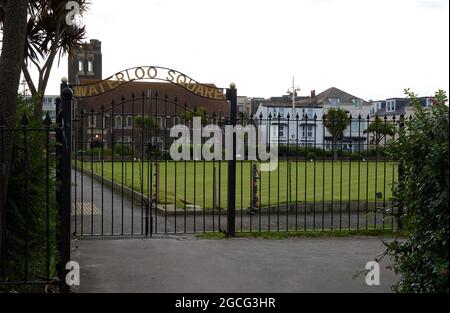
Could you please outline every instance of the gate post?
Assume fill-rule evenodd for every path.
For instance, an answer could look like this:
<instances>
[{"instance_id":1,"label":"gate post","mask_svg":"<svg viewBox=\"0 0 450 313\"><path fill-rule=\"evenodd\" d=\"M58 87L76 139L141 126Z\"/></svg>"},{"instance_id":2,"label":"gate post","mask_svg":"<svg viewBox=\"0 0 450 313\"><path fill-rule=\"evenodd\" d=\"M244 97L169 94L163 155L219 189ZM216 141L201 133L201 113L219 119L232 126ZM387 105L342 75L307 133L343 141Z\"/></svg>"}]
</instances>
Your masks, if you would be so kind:
<instances>
[{"instance_id":1,"label":"gate post","mask_svg":"<svg viewBox=\"0 0 450 313\"><path fill-rule=\"evenodd\" d=\"M235 236L235 219L236 211L235 213L236 189L236 135L233 131L232 146L232 160L228 160L228 197L227 201L228 205L227 216L227 236ZM234 127L236 125L237 103L237 91L236 87L233 82L226 91L226 98L230 103L230 125Z\"/></svg>"},{"instance_id":2,"label":"gate post","mask_svg":"<svg viewBox=\"0 0 450 313\"><path fill-rule=\"evenodd\" d=\"M72 120L71 112L73 96L73 92L64 78L61 85L61 98L57 100L57 125L56 137L58 145L57 148L57 178L60 183L57 193L57 200L59 208L59 216L60 220L58 242L58 248L60 256L60 262L58 266L58 270L61 292L69 292L70 288L66 283L66 273L67 275L66 265L70 262L71 238L71 165L72 146L71 125Z\"/></svg>"}]
</instances>

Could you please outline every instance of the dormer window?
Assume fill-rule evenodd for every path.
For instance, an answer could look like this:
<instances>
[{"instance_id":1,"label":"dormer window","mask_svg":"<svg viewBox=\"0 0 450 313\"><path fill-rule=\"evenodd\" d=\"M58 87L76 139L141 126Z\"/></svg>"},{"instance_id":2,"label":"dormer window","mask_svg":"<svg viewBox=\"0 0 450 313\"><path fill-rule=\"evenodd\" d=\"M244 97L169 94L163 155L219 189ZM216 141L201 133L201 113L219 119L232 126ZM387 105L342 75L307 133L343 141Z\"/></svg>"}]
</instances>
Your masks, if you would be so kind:
<instances>
[{"instance_id":1,"label":"dormer window","mask_svg":"<svg viewBox=\"0 0 450 313\"><path fill-rule=\"evenodd\" d=\"M353 104L354 102L355 107L359 108L362 107L362 99L353 99Z\"/></svg>"},{"instance_id":2,"label":"dormer window","mask_svg":"<svg viewBox=\"0 0 450 313\"><path fill-rule=\"evenodd\" d=\"M340 99L338 98L329 98L329 101L332 107L337 107L340 103Z\"/></svg>"},{"instance_id":3,"label":"dormer window","mask_svg":"<svg viewBox=\"0 0 450 313\"><path fill-rule=\"evenodd\" d=\"M386 103L386 112L392 112L396 110L396 101L394 100L388 100Z\"/></svg>"},{"instance_id":4,"label":"dormer window","mask_svg":"<svg viewBox=\"0 0 450 313\"><path fill-rule=\"evenodd\" d=\"M426 107L430 107L433 106L434 102L434 99L432 98L427 98L426 101Z\"/></svg>"}]
</instances>

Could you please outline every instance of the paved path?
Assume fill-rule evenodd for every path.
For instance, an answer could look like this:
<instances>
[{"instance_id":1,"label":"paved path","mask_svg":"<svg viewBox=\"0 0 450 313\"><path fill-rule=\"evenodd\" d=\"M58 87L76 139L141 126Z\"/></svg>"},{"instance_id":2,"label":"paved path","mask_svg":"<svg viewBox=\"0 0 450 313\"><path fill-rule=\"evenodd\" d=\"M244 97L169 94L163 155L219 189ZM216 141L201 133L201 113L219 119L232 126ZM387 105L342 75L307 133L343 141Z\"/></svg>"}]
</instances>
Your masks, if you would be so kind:
<instances>
[{"instance_id":1,"label":"paved path","mask_svg":"<svg viewBox=\"0 0 450 313\"><path fill-rule=\"evenodd\" d=\"M144 211L140 201L131 202L129 198L123 197L121 192L117 190L113 192L107 186L103 186L96 179L91 179L90 175L83 175L79 172L73 171L72 176L73 184L72 188L74 197L73 202L77 202L76 216L72 215L72 226L76 234L93 235L105 234L103 235L142 234L145 228L143 221ZM365 228L366 219L371 226L375 220L373 213L367 213L362 209L359 215L353 212L349 213L343 210L341 216L339 210L332 214L327 212L322 214L321 209L317 208L316 214L307 213L300 207L297 214L288 214L282 209L272 209L270 215L264 214L249 215L245 213L236 215L236 229L247 231L286 230L311 228L315 225L316 229L327 228L347 228L351 226L354 230L358 227ZM211 214L205 214L200 210L195 216L191 215L178 214L174 216L159 213L154 219L155 223L154 232L161 233L188 233L226 229L227 223L227 215ZM394 221L391 217L386 217L385 222L388 230ZM382 214L378 214L376 220L378 225L382 225L383 221Z\"/></svg>"},{"instance_id":2,"label":"paved path","mask_svg":"<svg viewBox=\"0 0 450 313\"><path fill-rule=\"evenodd\" d=\"M80 292L390 292L390 286L396 279L392 271L385 270L386 262L381 262L381 286L366 286L364 275L353 279L354 273L364 268L365 264L383 250L381 240L377 238L324 238L273 240L250 239L214 240L197 239L188 236L178 237L124 240L81 240L73 241L73 258L79 262L81 267L81 284L76 290Z\"/></svg>"}]
</instances>

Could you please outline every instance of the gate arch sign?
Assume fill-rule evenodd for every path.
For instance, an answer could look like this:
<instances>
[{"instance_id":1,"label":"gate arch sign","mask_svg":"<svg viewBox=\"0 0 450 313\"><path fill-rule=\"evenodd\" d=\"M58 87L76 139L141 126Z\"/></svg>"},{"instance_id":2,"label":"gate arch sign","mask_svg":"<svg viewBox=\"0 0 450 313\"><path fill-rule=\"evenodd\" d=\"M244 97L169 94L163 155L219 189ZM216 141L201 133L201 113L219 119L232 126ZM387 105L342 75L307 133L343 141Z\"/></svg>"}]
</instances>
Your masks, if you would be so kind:
<instances>
[{"instance_id":1,"label":"gate arch sign","mask_svg":"<svg viewBox=\"0 0 450 313\"><path fill-rule=\"evenodd\" d=\"M192 93L198 96L214 100L225 100L226 98L223 88L220 88L202 84L198 82L186 75L178 71L168 68L156 66L141 66L123 70L101 81L95 83L82 85L73 85L74 96L77 98L81 98L97 96L111 91L126 83L141 80L157 80L166 81L180 86Z\"/></svg>"}]
</instances>

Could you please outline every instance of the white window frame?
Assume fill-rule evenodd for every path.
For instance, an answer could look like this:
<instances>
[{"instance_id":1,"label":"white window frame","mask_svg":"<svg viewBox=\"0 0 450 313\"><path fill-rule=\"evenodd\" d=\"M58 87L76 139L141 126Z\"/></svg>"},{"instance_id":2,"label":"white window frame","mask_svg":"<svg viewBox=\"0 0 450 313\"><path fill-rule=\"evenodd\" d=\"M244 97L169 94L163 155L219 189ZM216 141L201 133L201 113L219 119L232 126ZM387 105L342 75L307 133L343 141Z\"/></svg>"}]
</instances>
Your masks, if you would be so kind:
<instances>
[{"instance_id":1,"label":"white window frame","mask_svg":"<svg viewBox=\"0 0 450 313\"><path fill-rule=\"evenodd\" d=\"M78 59L78 72L80 73L84 72L84 60L82 59Z\"/></svg>"},{"instance_id":2,"label":"white window frame","mask_svg":"<svg viewBox=\"0 0 450 313\"><path fill-rule=\"evenodd\" d=\"M96 116L93 114L92 114L88 116L88 127L96 127Z\"/></svg>"},{"instance_id":3,"label":"white window frame","mask_svg":"<svg viewBox=\"0 0 450 313\"><path fill-rule=\"evenodd\" d=\"M387 100L386 103L386 112L392 112L396 111L396 100Z\"/></svg>"},{"instance_id":4,"label":"white window frame","mask_svg":"<svg viewBox=\"0 0 450 313\"><path fill-rule=\"evenodd\" d=\"M114 120L114 124L115 128L122 128L123 124L123 121L122 116L118 115L119 116L116 116Z\"/></svg>"},{"instance_id":5,"label":"white window frame","mask_svg":"<svg viewBox=\"0 0 450 313\"><path fill-rule=\"evenodd\" d=\"M338 107L340 103L340 98L331 98L327 99L329 100L331 107Z\"/></svg>"},{"instance_id":6,"label":"white window frame","mask_svg":"<svg viewBox=\"0 0 450 313\"><path fill-rule=\"evenodd\" d=\"M132 128L133 126L133 116L130 115L126 117L126 127L128 128Z\"/></svg>"},{"instance_id":7,"label":"white window frame","mask_svg":"<svg viewBox=\"0 0 450 313\"><path fill-rule=\"evenodd\" d=\"M91 60L88 60L88 71L89 73L93 73L94 69L94 67L93 60L89 59Z\"/></svg>"}]
</instances>

